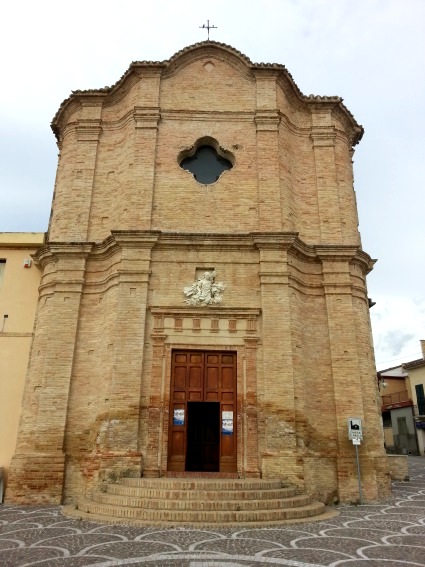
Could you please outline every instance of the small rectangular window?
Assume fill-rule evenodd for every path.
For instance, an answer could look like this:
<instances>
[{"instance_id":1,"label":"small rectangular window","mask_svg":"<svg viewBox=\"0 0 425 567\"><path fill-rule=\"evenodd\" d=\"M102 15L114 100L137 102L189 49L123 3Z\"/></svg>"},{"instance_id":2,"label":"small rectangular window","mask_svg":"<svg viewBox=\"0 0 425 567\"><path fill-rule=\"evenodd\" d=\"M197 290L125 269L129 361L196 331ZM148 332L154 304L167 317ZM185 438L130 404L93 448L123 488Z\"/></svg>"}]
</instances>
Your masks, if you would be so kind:
<instances>
[{"instance_id":1,"label":"small rectangular window","mask_svg":"<svg viewBox=\"0 0 425 567\"><path fill-rule=\"evenodd\" d=\"M0 286L1 286L3 278L3 275L5 270L6 260L4 259L0 259Z\"/></svg>"},{"instance_id":2,"label":"small rectangular window","mask_svg":"<svg viewBox=\"0 0 425 567\"><path fill-rule=\"evenodd\" d=\"M391 413L388 411L382 412L383 426L389 428L392 426L391 417Z\"/></svg>"},{"instance_id":3,"label":"small rectangular window","mask_svg":"<svg viewBox=\"0 0 425 567\"><path fill-rule=\"evenodd\" d=\"M417 384L419 385L415 385L415 389L417 398L418 411L419 415L425 415L425 401L424 388L423 384Z\"/></svg>"}]
</instances>

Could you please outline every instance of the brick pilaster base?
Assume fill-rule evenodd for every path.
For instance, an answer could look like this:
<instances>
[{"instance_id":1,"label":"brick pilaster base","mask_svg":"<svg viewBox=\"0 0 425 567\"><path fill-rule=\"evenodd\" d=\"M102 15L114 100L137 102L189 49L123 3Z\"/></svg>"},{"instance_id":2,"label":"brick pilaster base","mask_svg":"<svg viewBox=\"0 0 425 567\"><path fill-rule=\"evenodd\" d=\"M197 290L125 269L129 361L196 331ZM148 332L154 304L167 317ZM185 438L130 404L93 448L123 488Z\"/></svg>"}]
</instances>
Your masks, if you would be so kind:
<instances>
[{"instance_id":1,"label":"brick pilaster base","mask_svg":"<svg viewBox=\"0 0 425 567\"><path fill-rule=\"evenodd\" d=\"M8 483L6 490L5 503L31 504L60 504L62 499L65 459L65 456L61 453L45 454L33 453L31 454L17 454L13 457L10 469Z\"/></svg>"}]
</instances>

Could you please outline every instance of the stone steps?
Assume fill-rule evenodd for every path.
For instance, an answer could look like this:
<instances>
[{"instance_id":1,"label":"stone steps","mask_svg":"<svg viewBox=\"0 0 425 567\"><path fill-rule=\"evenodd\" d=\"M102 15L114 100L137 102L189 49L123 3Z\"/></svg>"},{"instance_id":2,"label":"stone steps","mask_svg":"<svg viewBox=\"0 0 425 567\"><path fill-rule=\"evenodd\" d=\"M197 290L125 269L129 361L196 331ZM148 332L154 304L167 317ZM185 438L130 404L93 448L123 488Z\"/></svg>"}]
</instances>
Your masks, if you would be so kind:
<instances>
[{"instance_id":1,"label":"stone steps","mask_svg":"<svg viewBox=\"0 0 425 567\"><path fill-rule=\"evenodd\" d=\"M172 510L181 511L185 510L192 511L232 511L265 510L287 508L293 508L307 505L312 501L307 495L299 495L291 498L277 499L256 500L252 499L248 500L216 500L209 498L203 500L200 498L194 500L190 499L179 500L169 499L146 499L135 497L118 496L102 493L95 493L92 499L97 503L121 507L142 508L149 510Z\"/></svg>"},{"instance_id":2,"label":"stone steps","mask_svg":"<svg viewBox=\"0 0 425 567\"><path fill-rule=\"evenodd\" d=\"M78 506L66 506L63 510L65 515L76 518L109 523L121 523L135 525L152 525L197 527L220 526L228 527L245 525L255 527L321 519L330 516L323 503L313 501L306 495L298 494L294 487L282 486L281 480L241 479L210 479L202 478L182 479L165 477L156 479L132 478L121 479L120 483L106 485L106 492L94 492L90 498L79 499Z\"/></svg>"},{"instance_id":3,"label":"stone steps","mask_svg":"<svg viewBox=\"0 0 425 567\"><path fill-rule=\"evenodd\" d=\"M206 500L204 498L218 500L272 500L292 497L297 495L297 490L293 487L287 487L279 489L265 490L217 490L207 489L203 490L191 489L190 490L153 488L134 487L124 486L120 484L112 484L108 486L107 493L112 495L123 496L145 499L178 500Z\"/></svg>"},{"instance_id":4,"label":"stone steps","mask_svg":"<svg viewBox=\"0 0 425 567\"><path fill-rule=\"evenodd\" d=\"M157 488L172 490L193 490L199 487L204 491L209 490L216 491L227 490L259 490L282 489L283 485L281 480L248 479L225 479L183 478L185 479L164 477L160 478L122 478L119 483L124 486L159 489Z\"/></svg>"}]
</instances>

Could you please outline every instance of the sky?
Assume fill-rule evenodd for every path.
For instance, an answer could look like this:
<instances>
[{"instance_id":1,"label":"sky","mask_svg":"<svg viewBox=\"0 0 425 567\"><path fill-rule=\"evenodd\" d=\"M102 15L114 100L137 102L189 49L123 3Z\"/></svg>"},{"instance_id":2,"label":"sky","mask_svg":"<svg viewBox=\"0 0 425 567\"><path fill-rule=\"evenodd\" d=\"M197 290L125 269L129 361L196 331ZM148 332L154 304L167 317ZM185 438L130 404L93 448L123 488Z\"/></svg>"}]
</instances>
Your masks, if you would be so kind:
<instances>
[{"instance_id":1,"label":"sky","mask_svg":"<svg viewBox=\"0 0 425 567\"><path fill-rule=\"evenodd\" d=\"M218 28L211 30L210 39L231 45L254 61L284 64L304 94L338 95L366 131L354 154L354 173L363 249L378 261L368 279L368 294L376 303L371 312L377 369L383 369L421 357L419 339L425 339L425 34L425 0L217 0L208 3L197 0L158 0L154 2L95 0L64 2L45 0L16 0L2 6L2 31L0 38L2 85L0 92L0 232L30 231L45 232L47 228L56 170L58 152L50 123L60 104L73 90L103 87L115 83L134 60L165 60L184 47L207 39L206 31L199 28L208 21Z\"/></svg>"}]
</instances>

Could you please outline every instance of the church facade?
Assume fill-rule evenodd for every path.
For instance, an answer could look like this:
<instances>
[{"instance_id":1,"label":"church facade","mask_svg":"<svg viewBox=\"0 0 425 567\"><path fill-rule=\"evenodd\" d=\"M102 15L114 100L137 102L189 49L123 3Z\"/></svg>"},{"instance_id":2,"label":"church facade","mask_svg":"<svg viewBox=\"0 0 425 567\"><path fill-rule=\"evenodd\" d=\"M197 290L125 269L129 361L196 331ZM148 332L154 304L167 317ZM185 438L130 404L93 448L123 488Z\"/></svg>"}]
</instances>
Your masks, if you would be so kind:
<instances>
[{"instance_id":1,"label":"church facade","mask_svg":"<svg viewBox=\"0 0 425 567\"><path fill-rule=\"evenodd\" d=\"M371 501L387 495L390 489L377 390L366 284L373 261L361 248L352 170L353 149L364 133L339 97L303 96L284 65L255 63L228 45L207 41L185 48L165 62L134 62L114 86L98 90L76 91L62 104L52 123L60 150L51 219L45 245L33 256L42 272L35 326L16 449L11 465L6 502L71 502L109 479L122 476L155 477L204 473L248 478L281 479L325 502L358 500L355 451L347 433L347 418L355 416L363 419L364 437L360 450L364 498Z\"/></svg>"}]
</instances>

